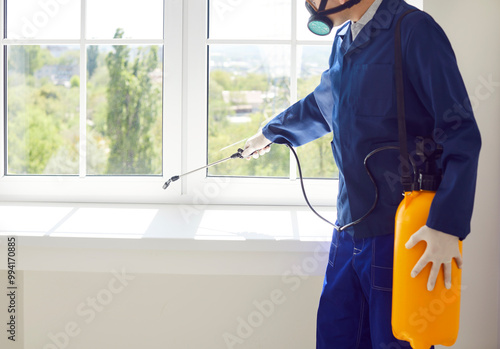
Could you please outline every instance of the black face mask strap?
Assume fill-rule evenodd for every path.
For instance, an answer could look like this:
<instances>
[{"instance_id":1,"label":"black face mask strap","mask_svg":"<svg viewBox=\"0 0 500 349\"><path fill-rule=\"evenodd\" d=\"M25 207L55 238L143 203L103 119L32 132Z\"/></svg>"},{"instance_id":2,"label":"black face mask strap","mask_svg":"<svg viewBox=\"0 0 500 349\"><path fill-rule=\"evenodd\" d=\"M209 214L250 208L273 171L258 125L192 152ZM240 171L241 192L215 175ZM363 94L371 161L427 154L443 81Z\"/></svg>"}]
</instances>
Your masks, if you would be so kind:
<instances>
[{"instance_id":1,"label":"black face mask strap","mask_svg":"<svg viewBox=\"0 0 500 349\"><path fill-rule=\"evenodd\" d=\"M361 0L352 0L348 1L342 5L339 6L331 9L325 10L326 5L328 1L329 0L322 0L320 6L318 10L318 14L325 15L327 15L343 11L344 10L352 7L357 4L361 2Z\"/></svg>"},{"instance_id":2,"label":"black face mask strap","mask_svg":"<svg viewBox=\"0 0 500 349\"><path fill-rule=\"evenodd\" d=\"M326 7L328 0L322 0L318 9L318 13L324 11Z\"/></svg>"}]
</instances>

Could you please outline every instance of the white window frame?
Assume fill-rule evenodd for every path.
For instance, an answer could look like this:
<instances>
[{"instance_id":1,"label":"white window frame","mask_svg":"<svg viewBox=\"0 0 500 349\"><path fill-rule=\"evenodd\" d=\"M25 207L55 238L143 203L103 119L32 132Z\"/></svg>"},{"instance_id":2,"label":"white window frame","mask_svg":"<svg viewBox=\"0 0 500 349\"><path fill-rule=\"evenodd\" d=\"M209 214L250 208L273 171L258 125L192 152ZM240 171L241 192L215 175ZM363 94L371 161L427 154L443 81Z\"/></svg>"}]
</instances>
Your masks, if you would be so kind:
<instances>
[{"instance_id":1,"label":"white window frame","mask_svg":"<svg viewBox=\"0 0 500 349\"><path fill-rule=\"evenodd\" d=\"M80 163L80 176L14 176L5 174L5 121L0 122L0 201L57 202L157 203L180 204L255 204L278 205L304 205L300 185L294 176L295 162L291 157L290 166L292 175L290 179L270 178L258 178L206 177L205 170L195 173L175 183L166 191L161 189L162 183L172 176L206 165L207 137L207 44L218 42L206 39L208 4L207 0L164 0L164 40L129 40L125 39L87 40L83 34L79 40L16 40L1 38L2 49L11 44L56 44L79 45L83 48L89 44L162 44L164 49L163 142L163 176L85 176L85 160ZM314 204L334 206L338 181L307 179L306 184L307 193ZM291 80L291 91L296 94L296 71L295 66L297 45L321 44L315 41L298 41L293 33L292 40L275 40L269 43L290 44L292 49ZM81 87L86 85L86 50L81 48L80 61L80 73ZM85 151L85 135L86 117L80 118L81 151ZM80 94L80 114L86 115L86 91L82 88ZM4 73L2 69L2 82L0 86L0 108L5 111ZM296 12L297 0L292 0L292 33L296 32ZM81 33L86 31L85 4L82 0ZM0 10L0 28L5 28L3 3ZM264 40L238 40L237 43L262 43ZM0 58L0 65L4 67L5 53Z\"/></svg>"}]
</instances>

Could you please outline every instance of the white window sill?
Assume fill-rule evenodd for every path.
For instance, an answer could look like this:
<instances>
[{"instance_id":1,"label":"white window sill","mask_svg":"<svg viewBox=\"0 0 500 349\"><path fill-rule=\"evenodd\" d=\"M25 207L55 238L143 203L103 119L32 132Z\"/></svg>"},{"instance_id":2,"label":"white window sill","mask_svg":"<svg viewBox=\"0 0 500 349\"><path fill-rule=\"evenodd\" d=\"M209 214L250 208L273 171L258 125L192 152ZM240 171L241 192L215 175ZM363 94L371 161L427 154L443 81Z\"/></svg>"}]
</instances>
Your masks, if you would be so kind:
<instances>
[{"instance_id":1,"label":"white window sill","mask_svg":"<svg viewBox=\"0 0 500 349\"><path fill-rule=\"evenodd\" d=\"M331 238L332 227L315 216L306 206L249 206L221 205L205 206L183 205L33 203L21 203L1 202L0 207L0 238L4 247L8 236L18 236L18 269L23 270L77 271L108 272L112 269L125 268L132 272L198 274L269 274L280 275L293 265L300 264L307 259L319 265L325 265ZM327 218L334 220L334 208L317 210ZM314 268L309 274L322 275L324 268Z\"/></svg>"}]
</instances>

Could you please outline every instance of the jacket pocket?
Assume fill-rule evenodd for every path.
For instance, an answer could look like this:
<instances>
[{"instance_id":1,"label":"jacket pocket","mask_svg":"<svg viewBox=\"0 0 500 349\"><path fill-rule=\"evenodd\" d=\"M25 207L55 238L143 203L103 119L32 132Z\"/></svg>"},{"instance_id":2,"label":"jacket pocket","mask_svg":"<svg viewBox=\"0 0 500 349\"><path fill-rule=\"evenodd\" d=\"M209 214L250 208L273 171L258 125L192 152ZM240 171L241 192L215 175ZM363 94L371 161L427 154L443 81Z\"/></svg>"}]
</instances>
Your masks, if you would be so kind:
<instances>
[{"instance_id":1,"label":"jacket pocket","mask_svg":"<svg viewBox=\"0 0 500 349\"><path fill-rule=\"evenodd\" d=\"M394 76L392 64L367 64L355 66L353 70L353 100L355 104L355 108L356 115L363 116L385 116L390 112L393 102Z\"/></svg>"}]
</instances>

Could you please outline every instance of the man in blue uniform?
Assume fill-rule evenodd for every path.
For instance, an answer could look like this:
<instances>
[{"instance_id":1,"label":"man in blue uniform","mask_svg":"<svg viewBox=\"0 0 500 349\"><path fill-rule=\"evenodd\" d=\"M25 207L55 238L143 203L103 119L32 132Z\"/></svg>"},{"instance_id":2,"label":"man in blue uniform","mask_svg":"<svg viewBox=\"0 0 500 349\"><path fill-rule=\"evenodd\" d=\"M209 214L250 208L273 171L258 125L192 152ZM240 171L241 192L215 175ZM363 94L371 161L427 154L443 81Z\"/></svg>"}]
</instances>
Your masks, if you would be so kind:
<instances>
[{"instance_id":1,"label":"man in blue uniform","mask_svg":"<svg viewBox=\"0 0 500 349\"><path fill-rule=\"evenodd\" d=\"M332 151L339 170L339 191L337 201L337 222L341 227L364 215L372 205L374 188L363 166L363 160L371 151L382 146L399 146L394 66L395 26L400 16L413 7L401 0L307 0L308 6L318 15L323 14L336 25L346 22L337 32L333 44L328 70L324 72L319 86L310 94L274 118L257 134L248 140L242 155L257 157L269 151L269 143L287 143L297 147L333 131ZM428 290L434 288L439 269L443 265L446 288L451 286L451 267L453 259L461 268L462 260L457 243L469 234L474 197L478 157L481 141L469 99L451 46L444 32L427 13L416 11L405 16L401 26L408 149L410 153L415 152L415 139L420 136L443 146L443 152L439 164L443 172L442 180L432 204L427 224L414 234L407 244L407 249L424 240L427 244L426 251L411 273L416 276L429 262L433 265L428 280ZM391 306L394 218L403 190L399 180L400 164L397 152L387 151L376 154L369 162L379 190L379 199L375 208L362 222L342 231L334 230L324 284L318 311L317 334L317 348L351 349L356 348L408 348L410 344L394 339L391 328Z\"/></svg>"}]
</instances>

